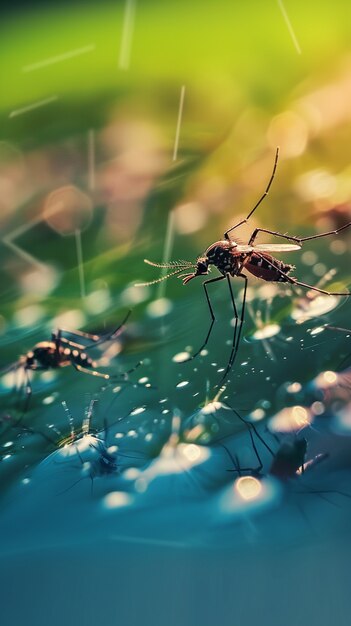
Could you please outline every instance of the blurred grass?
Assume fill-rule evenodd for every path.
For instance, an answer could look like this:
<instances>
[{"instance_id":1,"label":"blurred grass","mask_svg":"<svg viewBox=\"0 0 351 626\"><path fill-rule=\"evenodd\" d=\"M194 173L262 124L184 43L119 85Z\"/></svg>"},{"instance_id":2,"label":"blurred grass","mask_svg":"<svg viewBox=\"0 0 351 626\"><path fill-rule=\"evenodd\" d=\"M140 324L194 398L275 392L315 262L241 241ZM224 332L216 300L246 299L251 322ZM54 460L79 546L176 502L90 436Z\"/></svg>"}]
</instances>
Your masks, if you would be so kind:
<instances>
[{"instance_id":1,"label":"blurred grass","mask_svg":"<svg viewBox=\"0 0 351 626\"><path fill-rule=\"evenodd\" d=\"M182 0L176 2L137 2L129 72L119 70L118 64L122 34L125 2L102 2L97 6L53 6L34 11L29 8L3 19L0 42L2 95L0 107L4 116L11 110L54 94L64 101L68 100L81 102L90 97L94 108L97 94L120 94L131 90L143 94L143 101L150 96L154 103L161 97L164 85L186 83L198 96L207 98L206 106L196 108L199 119L210 116L213 109L217 116L219 107L228 115L230 107L238 101L276 109L295 85L323 71L324 76L333 71L340 56L349 51L351 7L347 0L338 0L331 5L314 1L309 3L285 1L285 6L301 45L302 55L297 54L277 2L239 2L195 0L190 3ZM23 67L90 45L95 45L94 51L30 72L23 72ZM89 120L89 106L80 106L79 115ZM164 97L162 105L167 108Z\"/></svg>"}]
</instances>

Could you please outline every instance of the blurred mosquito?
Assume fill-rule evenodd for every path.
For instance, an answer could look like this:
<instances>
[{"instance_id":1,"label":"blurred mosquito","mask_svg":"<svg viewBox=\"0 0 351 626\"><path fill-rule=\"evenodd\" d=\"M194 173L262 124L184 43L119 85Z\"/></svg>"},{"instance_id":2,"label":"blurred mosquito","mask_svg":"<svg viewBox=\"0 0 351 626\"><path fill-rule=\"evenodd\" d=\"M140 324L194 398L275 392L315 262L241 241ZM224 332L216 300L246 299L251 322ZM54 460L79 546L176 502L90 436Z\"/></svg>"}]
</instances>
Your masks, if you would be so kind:
<instances>
[{"instance_id":1,"label":"blurred mosquito","mask_svg":"<svg viewBox=\"0 0 351 626\"><path fill-rule=\"evenodd\" d=\"M109 426L107 420L104 420L104 429L102 435L91 430L91 424L95 405L98 401L94 398L85 410L85 414L81 432L77 435L75 434L73 417L65 401L61 403L68 418L71 432L69 438L61 444L68 448L70 457L72 450L72 446L74 446L75 452L80 462L83 472L83 476L76 481L61 493L65 493L71 489L77 484L86 478L90 478L91 484L91 493L93 493L93 487L94 479L100 477L120 474L126 467L130 465L122 464L119 459L123 458L143 461L143 457L128 454L120 452L117 447L108 443L109 433ZM66 461L57 463L67 465Z\"/></svg>"},{"instance_id":2,"label":"blurred mosquito","mask_svg":"<svg viewBox=\"0 0 351 626\"><path fill-rule=\"evenodd\" d=\"M248 278L243 272L245 270L254 276L268 282L280 282L298 286L327 295L342 296L349 296L350 292L331 292L302 282L289 274L294 269L293 265L285 263L271 255L270 253L299 251L303 242L339 233L351 226L351 222L335 230L306 237L294 237L264 228L256 228L252 233L247 244L242 244L232 239L230 233L246 223L267 196L275 175L279 153L279 148L277 148L272 174L265 191L246 217L227 230L224 234L224 239L211 244L202 256L198 258L196 263L188 261L178 261L166 263L155 263L146 259L145 263L158 268L172 269L172 272L152 281L138 284L138 286L147 286L158 283L174 275L183 280L183 286L196 277L208 275L212 264L220 272L220 276L204 281L203 285L211 319L210 326L204 341L196 352L183 362L189 361L198 356L207 345L216 319L210 299L207 285L223 280L227 281L232 306L234 314L234 327L231 351L228 362L221 379L220 384L227 378L237 356L244 320ZM243 293L240 316L235 302L230 277L239 277L244 283ZM257 236L261 232L295 243L282 244L267 243L259 244L255 243ZM196 269L190 273L180 273L191 269Z\"/></svg>"},{"instance_id":3,"label":"blurred mosquito","mask_svg":"<svg viewBox=\"0 0 351 626\"><path fill-rule=\"evenodd\" d=\"M130 310L122 322L113 332L103 335L98 335L76 330L72 331L61 329L53 332L50 341L43 341L36 344L27 354L23 355L14 363L0 371L0 375L10 372L22 372L23 376L20 385L15 384L17 392L24 390L26 395L25 410L27 410L32 393L32 389L30 372L43 371L65 367L70 365L79 372L108 380L112 379L110 375L97 371L98 364L87 354L88 350L106 342L115 340L121 332L130 315ZM139 363L131 370L125 372L123 376L130 373L140 365ZM91 341L86 345L80 342L85 340ZM66 337L66 334L74 338L74 341Z\"/></svg>"}]
</instances>

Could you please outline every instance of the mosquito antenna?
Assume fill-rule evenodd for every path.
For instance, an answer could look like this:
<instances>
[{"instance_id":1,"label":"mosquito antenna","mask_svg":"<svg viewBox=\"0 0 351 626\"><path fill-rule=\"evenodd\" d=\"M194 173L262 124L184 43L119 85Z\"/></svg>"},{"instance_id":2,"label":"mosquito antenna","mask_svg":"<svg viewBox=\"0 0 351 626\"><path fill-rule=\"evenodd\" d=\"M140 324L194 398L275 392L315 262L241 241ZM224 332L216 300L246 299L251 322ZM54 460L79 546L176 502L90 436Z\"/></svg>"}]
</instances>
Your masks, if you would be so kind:
<instances>
[{"instance_id":1,"label":"mosquito antenna","mask_svg":"<svg viewBox=\"0 0 351 626\"><path fill-rule=\"evenodd\" d=\"M196 265L189 261L183 260L174 261L170 261L165 263L158 263L151 261L147 259L144 259L144 262L149 265L159 268L165 269L180 268L185 268L196 267Z\"/></svg>"},{"instance_id":2,"label":"mosquito antenna","mask_svg":"<svg viewBox=\"0 0 351 626\"><path fill-rule=\"evenodd\" d=\"M167 279L172 276L179 274L185 269L187 269L194 266L183 266L179 267L174 271L161 277L151 281L143 283L136 283L134 286L138 287L151 286L151 285L159 283ZM158 265L156 265L156 267L161 267ZM149 264L153 265L155 264L151 263Z\"/></svg>"}]
</instances>

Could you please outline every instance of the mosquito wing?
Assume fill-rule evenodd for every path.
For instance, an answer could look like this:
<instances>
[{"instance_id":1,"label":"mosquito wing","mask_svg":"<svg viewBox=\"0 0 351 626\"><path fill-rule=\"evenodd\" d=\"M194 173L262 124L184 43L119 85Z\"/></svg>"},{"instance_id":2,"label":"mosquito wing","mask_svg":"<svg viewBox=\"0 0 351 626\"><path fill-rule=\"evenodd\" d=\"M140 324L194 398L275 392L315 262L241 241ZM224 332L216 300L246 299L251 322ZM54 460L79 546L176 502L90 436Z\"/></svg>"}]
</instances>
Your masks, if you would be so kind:
<instances>
[{"instance_id":1,"label":"mosquito wing","mask_svg":"<svg viewBox=\"0 0 351 626\"><path fill-rule=\"evenodd\" d=\"M233 250L234 253L250 253L256 251L263 253L268 252L266 253L274 252L272 253L281 252L286 252L300 250L301 246L297 244L272 244L266 243L268 244L259 244L251 246L249 245L237 245Z\"/></svg>"},{"instance_id":2,"label":"mosquito wing","mask_svg":"<svg viewBox=\"0 0 351 626\"><path fill-rule=\"evenodd\" d=\"M253 249L262 252L287 252L299 250L301 249L301 246L297 244L284 244L278 243L280 244L258 244L253 246Z\"/></svg>"}]
</instances>

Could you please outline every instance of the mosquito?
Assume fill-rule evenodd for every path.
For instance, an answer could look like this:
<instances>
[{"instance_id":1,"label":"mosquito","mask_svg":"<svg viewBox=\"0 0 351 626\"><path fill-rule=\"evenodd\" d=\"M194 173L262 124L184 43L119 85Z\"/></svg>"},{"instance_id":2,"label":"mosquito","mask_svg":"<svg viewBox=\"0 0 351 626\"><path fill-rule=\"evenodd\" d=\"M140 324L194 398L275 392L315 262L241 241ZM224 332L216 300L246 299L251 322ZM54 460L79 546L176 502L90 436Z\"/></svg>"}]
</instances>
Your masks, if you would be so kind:
<instances>
[{"instance_id":1,"label":"mosquito","mask_svg":"<svg viewBox=\"0 0 351 626\"><path fill-rule=\"evenodd\" d=\"M73 423L73 417L65 401L61 402L64 410L68 417L71 432L66 441L60 444L68 448L69 456L71 455L73 446L80 462L83 473L83 477L74 482L71 486L60 493L65 493L71 489L85 478L90 478L91 484L91 492L93 495L93 487L94 479L103 476L118 475L127 467L120 462L119 457L143 461L142 457L132 455L120 452L116 446L110 446L108 442L109 436L109 423L104 419L104 428L102 436L91 430L91 422L93 417L94 407L98 400L92 399L86 410L81 433L77 436L75 433ZM59 461L58 464L67 464L66 461Z\"/></svg>"},{"instance_id":2,"label":"mosquito","mask_svg":"<svg viewBox=\"0 0 351 626\"><path fill-rule=\"evenodd\" d=\"M32 394L32 388L30 372L43 371L61 368L71 365L76 370L82 373L109 380L111 378L109 374L100 372L95 368L99 365L87 353L88 350L106 342L115 340L121 332L131 313L130 310L120 325L112 332L107 334L101 335L92 334L78 330L70 331L62 329L53 332L50 341L43 341L36 344L29 352L19 357L18 361L3 369L0 373L2 375L11 371L16 372L22 371L23 375L23 380L18 391L25 390L26 397L25 404L25 411L27 410ZM90 340L87 346L80 342L85 340ZM73 341L64 335L68 335L76 339ZM136 368L134 368L124 374L128 374ZM141 364L139 362L136 367Z\"/></svg>"},{"instance_id":3,"label":"mosquito","mask_svg":"<svg viewBox=\"0 0 351 626\"><path fill-rule=\"evenodd\" d=\"M279 148L277 148L272 173L265 191L245 218L236 223L225 232L222 240L214 242L195 263L183 260L166 263L157 263L144 259L145 263L161 269L172 269L172 272L152 281L138 284L138 286L149 286L160 282L172 276L176 276L182 280L184 286L196 277L209 275L212 265L218 270L220 275L204 281L203 286L210 315L210 325L205 339L199 348L185 362L193 360L204 350L209 340L216 319L210 298L208 289L209 285L221 281L226 280L228 286L232 308L234 313L234 326L231 350L227 365L221 378L220 385L226 379L233 366L238 352L244 320L248 278L244 271L248 272L254 276L268 282L278 282L302 287L325 295L342 296L349 296L350 292L332 292L304 283L289 274L296 266L284 262L274 257L271 253L282 253L300 250L304 242L328 236L335 235L351 226L351 222L334 230L306 237L291 236L275 231L264 228L255 228L246 245L232 239L231 234L234 230L247 223L251 217L267 196L275 176L279 154ZM240 278L243 283L243 293L240 316L236 305L230 278ZM281 238L292 243L268 243L256 244L256 239L260 232ZM188 273L181 273L188 270L195 270Z\"/></svg>"}]
</instances>

